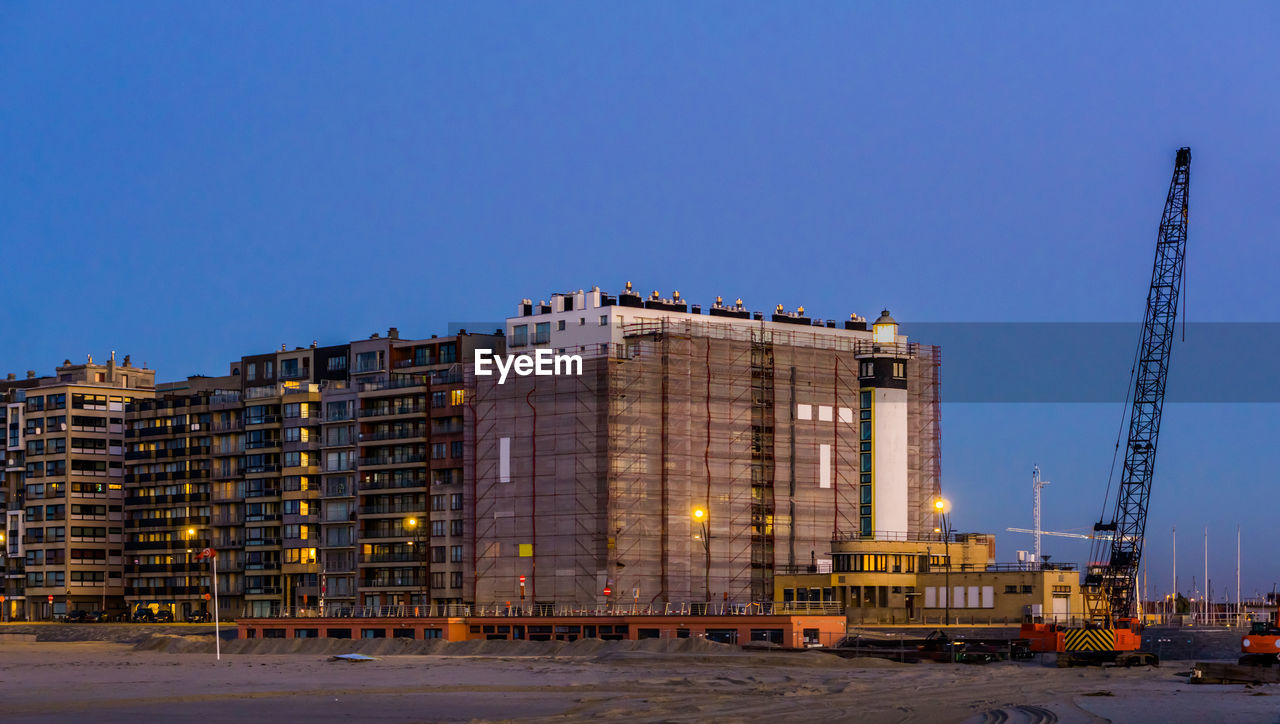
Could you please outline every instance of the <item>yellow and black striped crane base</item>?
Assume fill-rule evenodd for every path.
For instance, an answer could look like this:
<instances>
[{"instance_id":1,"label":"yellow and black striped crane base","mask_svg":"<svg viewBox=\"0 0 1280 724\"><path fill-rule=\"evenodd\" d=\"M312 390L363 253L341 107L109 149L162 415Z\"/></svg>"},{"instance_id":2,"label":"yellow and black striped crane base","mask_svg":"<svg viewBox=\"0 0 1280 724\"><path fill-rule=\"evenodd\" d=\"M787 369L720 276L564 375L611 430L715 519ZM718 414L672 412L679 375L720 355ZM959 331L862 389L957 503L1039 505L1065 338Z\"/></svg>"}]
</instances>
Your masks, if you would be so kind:
<instances>
[{"instance_id":1,"label":"yellow and black striped crane base","mask_svg":"<svg viewBox=\"0 0 1280 724\"><path fill-rule=\"evenodd\" d=\"M1066 651L1115 651L1115 630L1108 628L1086 629L1069 630L1064 632L1064 646Z\"/></svg>"}]
</instances>

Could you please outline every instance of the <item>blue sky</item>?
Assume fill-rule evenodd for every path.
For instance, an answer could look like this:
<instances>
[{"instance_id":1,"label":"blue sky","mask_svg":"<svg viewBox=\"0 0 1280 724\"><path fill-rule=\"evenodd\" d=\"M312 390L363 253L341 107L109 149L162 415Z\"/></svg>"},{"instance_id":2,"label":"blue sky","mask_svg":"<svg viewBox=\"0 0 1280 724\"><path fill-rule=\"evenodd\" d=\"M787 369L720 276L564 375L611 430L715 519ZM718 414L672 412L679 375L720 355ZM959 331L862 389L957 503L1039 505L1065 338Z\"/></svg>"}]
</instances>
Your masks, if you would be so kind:
<instances>
[{"instance_id":1,"label":"blue sky","mask_svg":"<svg viewBox=\"0 0 1280 724\"><path fill-rule=\"evenodd\" d=\"M0 4L0 244L6 269L0 371L49 370L63 359L120 350L172 377L223 371L228 358L287 344L336 343L395 325L409 335L442 332L452 320L502 319L519 299L588 286L678 289L692 301L742 297L752 309L804 305L816 316L874 315L884 305L905 322L1095 322L1140 320L1157 224L1177 146L1193 146L1187 312L1197 322L1275 322L1280 120L1280 6L1256 3L698 3L34 3ZM1245 529L1245 591L1269 590L1280 574L1272 559L1275 404L1180 404L1168 406L1149 526L1150 586L1168 591L1170 526L1183 531L1179 562L1184 592L1201 563L1201 529L1208 524L1215 591L1234 576L1234 526ZM944 479L958 528L996 531L1030 524L1029 470L1038 462L1054 485L1046 490L1046 528L1085 529L1098 515L1124 392L1111 404L952 403L944 408ZM1045 546L1059 560L1084 560L1086 546L1051 539ZM1046 355L1090 355L1086 350L1035 351L996 364L1032 364ZM1005 533L1001 558L1031 542ZM1273 363L1240 351L1223 364Z\"/></svg>"}]
</instances>

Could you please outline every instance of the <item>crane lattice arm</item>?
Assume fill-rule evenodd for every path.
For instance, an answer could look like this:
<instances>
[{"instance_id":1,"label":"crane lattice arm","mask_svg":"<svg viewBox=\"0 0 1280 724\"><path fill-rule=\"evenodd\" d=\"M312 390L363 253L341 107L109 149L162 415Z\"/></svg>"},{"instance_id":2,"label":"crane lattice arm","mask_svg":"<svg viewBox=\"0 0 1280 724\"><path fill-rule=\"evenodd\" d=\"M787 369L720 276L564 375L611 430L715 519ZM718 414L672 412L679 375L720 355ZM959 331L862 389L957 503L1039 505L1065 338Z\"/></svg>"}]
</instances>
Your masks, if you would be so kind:
<instances>
[{"instance_id":1,"label":"crane lattice arm","mask_svg":"<svg viewBox=\"0 0 1280 724\"><path fill-rule=\"evenodd\" d=\"M1096 618L1106 616L1100 612L1104 598L1108 605L1111 620L1132 619L1136 614L1136 579L1141 557L1172 343L1174 338L1177 307L1183 279L1187 234L1190 148L1177 150L1175 165L1159 229L1154 266L1134 374L1135 378L1123 467L1112 522L1098 522L1094 531L1112 533L1108 558L1086 576L1086 586L1095 592L1090 601L1090 614Z\"/></svg>"}]
</instances>

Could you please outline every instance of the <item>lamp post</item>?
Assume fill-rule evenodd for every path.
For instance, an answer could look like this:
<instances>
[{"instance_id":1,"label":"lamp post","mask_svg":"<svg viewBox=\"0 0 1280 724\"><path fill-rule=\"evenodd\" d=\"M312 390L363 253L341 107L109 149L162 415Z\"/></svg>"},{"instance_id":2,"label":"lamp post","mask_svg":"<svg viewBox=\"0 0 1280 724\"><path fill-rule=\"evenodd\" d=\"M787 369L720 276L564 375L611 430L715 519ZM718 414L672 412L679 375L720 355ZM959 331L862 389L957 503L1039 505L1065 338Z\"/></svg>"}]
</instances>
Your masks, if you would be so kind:
<instances>
[{"instance_id":1,"label":"lamp post","mask_svg":"<svg viewBox=\"0 0 1280 724\"><path fill-rule=\"evenodd\" d=\"M946 514L948 506L947 500L938 497L934 502L934 509L940 517L941 525L941 533L944 544L945 567L944 582L944 625L950 624L949 612L952 592L949 582L949 576L951 565L949 553L949 544L950 530Z\"/></svg>"},{"instance_id":2,"label":"lamp post","mask_svg":"<svg viewBox=\"0 0 1280 724\"><path fill-rule=\"evenodd\" d=\"M193 549L191 547L191 542L197 532L193 527L189 527L184 532L184 538L187 544L186 553L186 565L187 569L186 573L185 586L189 590L192 586L192 579L194 571ZM177 611L174 616L176 623L177 617Z\"/></svg>"},{"instance_id":3,"label":"lamp post","mask_svg":"<svg viewBox=\"0 0 1280 724\"><path fill-rule=\"evenodd\" d=\"M711 563L710 548L709 521L709 513L704 507L698 507L694 509L692 514L694 519L700 526L700 533L704 549L705 556L704 569L704 580L705 602L709 605L711 599L710 594L710 567Z\"/></svg>"},{"instance_id":4,"label":"lamp post","mask_svg":"<svg viewBox=\"0 0 1280 724\"><path fill-rule=\"evenodd\" d=\"M414 540L411 544L415 549L415 556L419 565L416 572L419 583L419 594L420 598L424 603L427 596L426 587L426 582L424 570L426 557L421 540L421 530L419 522L416 518L410 517L405 521L405 525L412 533Z\"/></svg>"}]
</instances>

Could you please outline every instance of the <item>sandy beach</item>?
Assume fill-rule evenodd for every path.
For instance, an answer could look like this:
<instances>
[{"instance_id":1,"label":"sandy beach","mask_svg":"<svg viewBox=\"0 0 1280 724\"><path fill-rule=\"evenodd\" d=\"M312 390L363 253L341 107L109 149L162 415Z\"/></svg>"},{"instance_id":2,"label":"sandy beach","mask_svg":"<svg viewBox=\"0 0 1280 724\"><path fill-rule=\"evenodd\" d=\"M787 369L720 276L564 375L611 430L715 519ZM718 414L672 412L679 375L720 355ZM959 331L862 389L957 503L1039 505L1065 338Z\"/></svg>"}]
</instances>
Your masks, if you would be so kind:
<instances>
[{"instance_id":1,"label":"sandy beach","mask_svg":"<svg viewBox=\"0 0 1280 724\"><path fill-rule=\"evenodd\" d=\"M538 656L392 655L357 664L328 661L328 656L311 654L227 654L220 663L207 653L164 653L131 644L96 642L0 642L0 709L6 722L86 720L109 722L186 719L391 722L501 720L558 721L617 720L640 721L774 721L808 719L878 722L1050 721L1077 722L1280 721L1280 686L1192 686L1179 673L1191 668L1189 662L1173 662L1151 670L1056 669L1031 662L983 666L906 665L874 660L849 661L817 653L663 653L602 647L595 654Z\"/></svg>"}]
</instances>

